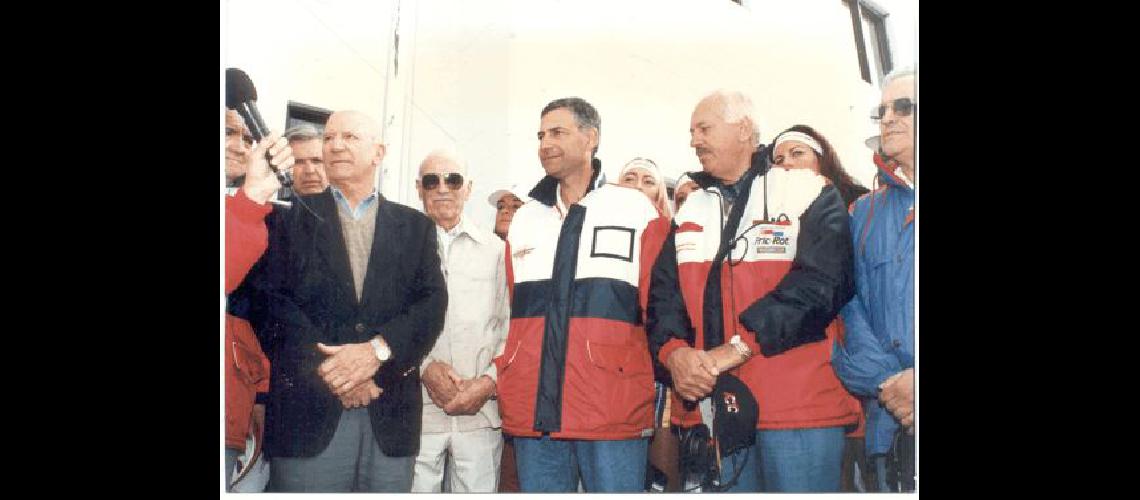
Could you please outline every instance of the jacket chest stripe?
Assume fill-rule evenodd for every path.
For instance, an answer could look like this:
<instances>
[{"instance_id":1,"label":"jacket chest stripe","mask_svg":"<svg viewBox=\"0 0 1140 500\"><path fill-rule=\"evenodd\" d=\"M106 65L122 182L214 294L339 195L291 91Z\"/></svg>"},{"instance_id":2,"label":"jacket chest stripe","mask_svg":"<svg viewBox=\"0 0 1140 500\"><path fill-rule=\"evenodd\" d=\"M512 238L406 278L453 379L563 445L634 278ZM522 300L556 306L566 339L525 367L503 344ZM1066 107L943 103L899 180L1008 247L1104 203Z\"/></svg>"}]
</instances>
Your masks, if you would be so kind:
<instances>
[{"instance_id":1,"label":"jacket chest stripe","mask_svg":"<svg viewBox=\"0 0 1140 500\"><path fill-rule=\"evenodd\" d=\"M614 320L634 324L638 319L638 289L625 281L609 278L586 278L576 280L571 293L570 318L590 318ZM545 318L552 293L551 279L515 284L516 293L512 302L511 319L532 318Z\"/></svg>"}]
</instances>

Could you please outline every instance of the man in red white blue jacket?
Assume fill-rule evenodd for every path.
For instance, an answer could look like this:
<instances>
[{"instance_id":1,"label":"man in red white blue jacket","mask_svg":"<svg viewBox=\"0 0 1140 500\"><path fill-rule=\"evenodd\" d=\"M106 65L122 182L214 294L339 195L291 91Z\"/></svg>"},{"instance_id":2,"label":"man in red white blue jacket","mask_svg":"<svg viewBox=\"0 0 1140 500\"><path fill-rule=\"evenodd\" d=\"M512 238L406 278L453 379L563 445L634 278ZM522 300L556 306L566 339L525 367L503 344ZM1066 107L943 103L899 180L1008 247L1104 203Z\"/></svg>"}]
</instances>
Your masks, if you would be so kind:
<instances>
[{"instance_id":1,"label":"man in red white blue jacket","mask_svg":"<svg viewBox=\"0 0 1140 500\"><path fill-rule=\"evenodd\" d=\"M529 194L532 199L516 212L507 238L512 290L511 320L505 351L495 360L498 371L498 396L504 432L514 437L520 487L523 492L576 492L579 479L587 492L642 492L647 460L648 437L653 433L654 372L644 328L649 273L670 226L640 191L599 182L601 162L594 158L599 141L600 117L591 104L577 97L554 100L542 109L538 151L546 175Z\"/></svg>"},{"instance_id":2,"label":"man in red white blue jacket","mask_svg":"<svg viewBox=\"0 0 1140 500\"><path fill-rule=\"evenodd\" d=\"M720 480L732 491L810 492L839 490L845 426L857 422L859 410L841 385L829 362L837 327L835 316L853 294L851 244L846 209L839 192L811 170L769 167L750 99L738 92L716 91L700 101L691 117L691 143L704 169L692 178L698 185L674 219L675 228L662 253L674 252L675 262L660 258L653 272L654 299L650 301L648 326L654 358L667 368L678 397L674 401L673 423L684 428L703 422L693 403L711 394L717 375L728 371L743 381L759 405L754 444L723 457ZM656 322L658 318L675 317L678 306L687 312L695 331L688 332ZM659 282L679 287L682 303L667 293L657 294Z\"/></svg>"}]
</instances>

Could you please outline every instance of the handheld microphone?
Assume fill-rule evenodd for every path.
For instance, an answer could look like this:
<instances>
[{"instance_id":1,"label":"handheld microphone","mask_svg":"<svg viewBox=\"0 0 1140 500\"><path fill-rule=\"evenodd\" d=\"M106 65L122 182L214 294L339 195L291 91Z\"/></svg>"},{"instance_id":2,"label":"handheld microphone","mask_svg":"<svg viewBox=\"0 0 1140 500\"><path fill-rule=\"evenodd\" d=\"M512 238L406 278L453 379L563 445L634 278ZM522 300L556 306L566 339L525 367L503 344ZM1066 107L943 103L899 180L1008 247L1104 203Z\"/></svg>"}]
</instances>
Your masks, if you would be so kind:
<instances>
[{"instance_id":1,"label":"handheld microphone","mask_svg":"<svg viewBox=\"0 0 1140 500\"><path fill-rule=\"evenodd\" d=\"M237 68L226 68L226 108L235 110L241 117L255 140L260 141L270 133L256 106L257 91L250 77L243 71ZM270 168L275 174L283 187L291 187L293 182L289 174L280 172L272 163L270 151L266 151L265 155Z\"/></svg>"}]
</instances>

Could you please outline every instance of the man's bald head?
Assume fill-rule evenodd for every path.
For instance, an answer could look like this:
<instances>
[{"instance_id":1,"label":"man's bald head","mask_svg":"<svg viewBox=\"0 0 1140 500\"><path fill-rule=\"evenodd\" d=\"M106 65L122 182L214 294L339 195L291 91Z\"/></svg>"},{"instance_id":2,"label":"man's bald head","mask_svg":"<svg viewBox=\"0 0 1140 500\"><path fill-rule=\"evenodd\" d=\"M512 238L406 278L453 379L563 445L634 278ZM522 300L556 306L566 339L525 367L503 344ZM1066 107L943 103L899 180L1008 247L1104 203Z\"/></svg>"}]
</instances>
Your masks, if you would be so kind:
<instances>
[{"instance_id":1,"label":"man's bald head","mask_svg":"<svg viewBox=\"0 0 1140 500\"><path fill-rule=\"evenodd\" d=\"M375 143L382 144L382 130L379 121L367 114L363 112L355 110L341 110L333 113L329 119L329 123L333 123L334 119L341 123L350 124L358 130L358 132L367 134Z\"/></svg>"}]
</instances>

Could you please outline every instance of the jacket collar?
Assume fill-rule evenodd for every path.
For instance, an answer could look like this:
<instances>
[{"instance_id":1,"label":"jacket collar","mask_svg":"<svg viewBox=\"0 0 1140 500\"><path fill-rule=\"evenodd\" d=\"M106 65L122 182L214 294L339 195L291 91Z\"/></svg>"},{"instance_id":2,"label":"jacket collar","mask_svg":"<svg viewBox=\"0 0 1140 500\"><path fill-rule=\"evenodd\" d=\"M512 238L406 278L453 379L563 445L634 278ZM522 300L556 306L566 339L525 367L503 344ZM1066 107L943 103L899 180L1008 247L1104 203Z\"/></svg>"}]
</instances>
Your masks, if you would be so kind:
<instances>
[{"instance_id":1,"label":"jacket collar","mask_svg":"<svg viewBox=\"0 0 1140 500\"><path fill-rule=\"evenodd\" d=\"M883 158L879 153L874 153L873 160L879 170L878 175L880 182L885 184L893 188L908 190L912 189L905 180L901 178L894 173L898 165L895 161Z\"/></svg>"}]
</instances>

